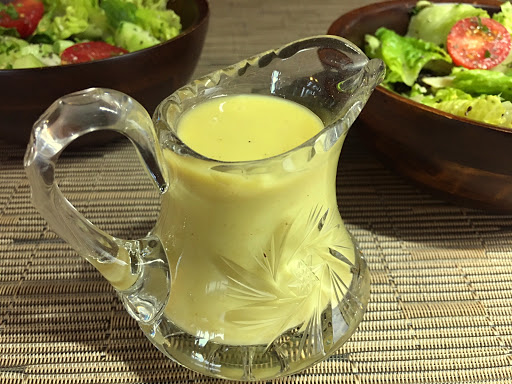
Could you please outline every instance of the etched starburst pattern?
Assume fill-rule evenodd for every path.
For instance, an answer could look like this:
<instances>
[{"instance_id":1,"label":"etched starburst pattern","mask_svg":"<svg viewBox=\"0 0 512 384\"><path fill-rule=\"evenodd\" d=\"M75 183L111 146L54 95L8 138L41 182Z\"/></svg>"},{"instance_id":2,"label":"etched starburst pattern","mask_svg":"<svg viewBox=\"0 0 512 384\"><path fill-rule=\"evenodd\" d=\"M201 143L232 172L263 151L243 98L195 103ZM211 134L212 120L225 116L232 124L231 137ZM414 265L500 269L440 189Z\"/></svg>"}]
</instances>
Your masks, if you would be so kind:
<instances>
[{"instance_id":1,"label":"etched starburst pattern","mask_svg":"<svg viewBox=\"0 0 512 384\"><path fill-rule=\"evenodd\" d=\"M316 207L299 215L290 223L285 223L271 237L266 247L254 253L250 263L220 257L222 269L229 271L227 295L235 304L225 313L225 321L240 329L253 334L261 333L266 335L269 343L289 329L296 328L308 334L309 340L321 337L320 315L327 306L336 307L345 294L352 278L351 270L354 262L354 245L342 222L337 210Z\"/></svg>"}]
</instances>

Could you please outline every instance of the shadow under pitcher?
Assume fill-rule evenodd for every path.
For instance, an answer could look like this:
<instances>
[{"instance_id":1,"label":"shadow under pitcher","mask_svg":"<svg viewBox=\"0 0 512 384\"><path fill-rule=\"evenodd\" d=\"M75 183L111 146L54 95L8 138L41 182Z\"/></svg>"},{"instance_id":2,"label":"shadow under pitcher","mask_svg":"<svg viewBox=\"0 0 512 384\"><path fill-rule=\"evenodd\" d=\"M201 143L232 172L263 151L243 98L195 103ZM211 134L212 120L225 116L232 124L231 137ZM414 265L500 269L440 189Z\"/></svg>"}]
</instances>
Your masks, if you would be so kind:
<instances>
[{"instance_id":1,"label":"shadow under pitcher","mask_svg":"<svg viewBox=\"0 0 512 384\"><path fill-rule=\"evenodd\" d=\"M210 376L236 380L264 380L298 372L331 355L348 339L362 319L369 296L369 275L364 259L344 225L338 210L335 183L339 155L347 132L383 76L384 68L381 60L370 60L351 42L335 36L315 36L290 43L278 49L265 52L196 80L177 90L158 106L152 119L140 104L127 95L114 90L94 88L67 95L53 103L35 124L24 160L35 206L48 222L52 229L93 265L115 288L125 307L154 345L170 358L191 369ZM60 154L74 139L96 130L114 130L130 138L161 196L161 209L155 226L144 239L126 240L113 237L98 228L81 215L60 192L54 180L54 170ZM234 95L259 95L290 101L306 109L321 121L321 128L313 137L283 153L253 160L227 161L210 158L194 150L179 137L178 124L187 112L208 101Z\"/></svg>"}]
</instances>

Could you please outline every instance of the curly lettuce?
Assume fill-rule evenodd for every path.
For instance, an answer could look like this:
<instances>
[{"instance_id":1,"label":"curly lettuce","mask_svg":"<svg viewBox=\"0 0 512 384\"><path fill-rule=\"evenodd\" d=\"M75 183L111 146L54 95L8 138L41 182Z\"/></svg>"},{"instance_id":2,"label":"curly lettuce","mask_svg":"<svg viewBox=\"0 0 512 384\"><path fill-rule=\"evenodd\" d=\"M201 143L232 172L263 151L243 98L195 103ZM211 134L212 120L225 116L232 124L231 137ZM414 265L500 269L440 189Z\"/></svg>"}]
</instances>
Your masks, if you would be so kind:
<instances>
[{"instance_id":1,"label":"curly lettuce","mask_svg":"<svg viewBox=\"0 0 512 384\"><path fill-rule=\"evenodd\" d=\"M156 38L162 42L172 39L180 33L181 27L180 19L176 14L176 13L170 10L162 10L151 8L140 7L136 13L136 23L144 29L152 34Z\"/></svg>"},{"instance_id":2,"label":"curly lettuce","mask_svg":"<svg viewBox=\"0 0 512 384\"><path fill-rule=\"evenodd\" d=\"M35 33L49 36L54 41L67 39L74 36L84 40L89 39L94 40L107 38L110 33L106 17L104 13L99 6L99 0L44 0L45 14L39 23Z\"/></svg>"},{"instance_id":3,"label":"curly lettuce","mask_svg":"<svg viewBox=\"0 0 512 384\"><path fill-rule=\"evenodd\" d=\"M170 40L179 34L181 30L181 25L179 16L172 10L166 9L165 2L160 1L138 0L103 0L100 5L105 12L107 18L112 26L119 32L119 27L124 23L129 23L137 26L149 34L160 42Z\"/></svg>"},{"instance_id":4,"label":"curly lettuce","mask_svg":"<svg viewBox=\"0 0 512 384\"><path fill-rule=\"evenodd\" d=\"M122 42L121 47L130 50L145 48L171 39L179 34L182 28L179 16L172 10L166 8L167 1L159 0L44 0L46 11L36 30L36 35L46 35L53 41L71 39L75 41L102 40L111 43ZM134 31L138 32L139 44L133 44ZM129 36L124 35L128 30Z\"/></svg>"},{"instance_id":5,"label":"curly lettuce","mask_svg":"<svg viewBox=\"0 0 512 384\"><path fill-rule=\"evenodd\" d=\"M480 95L475 97L459 89L449 88L443 88L432 94L421 97L416 96L413 99L429 106L454 115L499 126L512 127L512 103L509 101L503 101L499 96L493 95Z\"/></svg>"},{"instance_id":6,"label":"curly lettuce","mask_svg":"<svg viewBox=\"0 0 512 384\"><path fill-rule=\"evenodd\" d=\"M502 24L509 32L510 33L512 33L512 5L510 2L506 2L501 5L501 11L495 14L494 14L492 18Z\"/></svg>"},{"instance_id":7,"label":"curly lettuce","mask_svg":"<svg viewBox=\"0 0 512 384\"><path fill-rule=\"evenodd\" d=\"M434 61L442 61L448 63L453 62L447 52L434 44L410 37L404 37L389 29L385 28L380 28L375 32L375 36L366 35L366 54L370 57L377 57L383 60L387 67L386 81L391 83L402 82L411 87L416 81L421 71L430 63Z\"/></svg>"}]
</instances>

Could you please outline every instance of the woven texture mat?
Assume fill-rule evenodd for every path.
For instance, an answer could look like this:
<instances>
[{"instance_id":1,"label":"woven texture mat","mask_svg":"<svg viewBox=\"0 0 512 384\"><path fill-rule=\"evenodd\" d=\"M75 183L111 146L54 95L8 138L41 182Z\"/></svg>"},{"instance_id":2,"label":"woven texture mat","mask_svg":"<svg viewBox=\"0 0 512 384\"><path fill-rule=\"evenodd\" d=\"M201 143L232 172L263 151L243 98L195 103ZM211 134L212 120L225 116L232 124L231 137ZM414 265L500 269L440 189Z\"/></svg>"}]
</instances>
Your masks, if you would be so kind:
<instances>
[{"instance_id":1,"label":"woven texture mat","mask_svg":"<svg viewBox=\"0 0 512 384\"><path fill-rule=\"evenodd\" d=\"M355 138L350 137L343 151L338 186L340 208L348 227L358 241L371 269L372 291L368 312L356 332L335 356L298 375L277 380L281 382L321 383L512 383L512 216L500 216L453 206L432 197L385 168L366 151ZM31 205L29 188L21 164L24 150L0 143L0 383L56 383L205 383L218 381L194 373L170 361L154 348L123 309L113 290L96 271L54 234ZM104 147L80 152L66 152L58 165L57 177L64 194L89 219L112 234L124 238L144 236L154 223L158 209L158 197L130 145L122 140Z\"/></svg>"}]
</instances>

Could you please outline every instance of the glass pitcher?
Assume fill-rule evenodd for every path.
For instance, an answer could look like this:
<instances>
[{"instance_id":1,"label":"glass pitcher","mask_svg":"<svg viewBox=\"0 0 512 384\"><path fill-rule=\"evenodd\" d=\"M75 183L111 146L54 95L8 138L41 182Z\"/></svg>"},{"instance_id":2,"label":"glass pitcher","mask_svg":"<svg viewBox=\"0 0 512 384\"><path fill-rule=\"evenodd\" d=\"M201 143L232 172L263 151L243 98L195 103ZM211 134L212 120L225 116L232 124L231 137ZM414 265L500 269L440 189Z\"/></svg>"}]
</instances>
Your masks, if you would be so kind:
<instances>
[{"instance_id":1,"label":"glass pitcher","mask_svg":"<svg viewBox=\"0 0 512 384\"><path fill-rule=\"evenodd\" d=\"M335 36L317 36L296 41L275 50L268 51L194 81L174 92L157 107L152 120L141 104L124 94L113 90L94 88L67 95L56 101L35 124L24 162L32 190L33 202L55 232L91 263L114 286L127 310L136 320L146 335L164 354L185 366L206 375L237 380L262 380L295 373L334 353L353 333L363 316L369 296L369 276L365 262L341 218L338 210L335 183L339 154L349 128L382 78L384 69L381 60L370 60L351 42ZM155 226L144 239L128 240L112 237L84 218L60 192L54 180L54 169L60 154L74 139L97 129L121 132L131 140L161 196L161 209ZM183 113L199 103L215 97L238 94L261 94L291 100L308 108L322 120L325 128L313 138L286 153L260 160L240 162L224 162L206 158L183 143L177 134L177 125Z\"/></svg>"}]
</instances>

